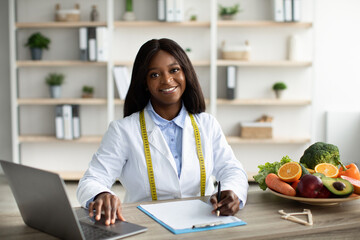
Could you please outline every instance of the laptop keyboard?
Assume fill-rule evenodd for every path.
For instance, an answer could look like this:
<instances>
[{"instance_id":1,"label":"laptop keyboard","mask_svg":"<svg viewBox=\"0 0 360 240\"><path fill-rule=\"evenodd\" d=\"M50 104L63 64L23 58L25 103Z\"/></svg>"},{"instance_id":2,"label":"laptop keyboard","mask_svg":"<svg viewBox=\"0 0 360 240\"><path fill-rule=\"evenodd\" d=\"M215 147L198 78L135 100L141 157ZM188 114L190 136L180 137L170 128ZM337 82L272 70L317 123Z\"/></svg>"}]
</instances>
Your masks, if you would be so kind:
<instances>
[{"instance_id":1,"label":"laptop keyboard","mask_svg":"<svg viewBox=\"0 0 360 240\"><path fill-rule=\"evenodd\" d=\"M96 227L95 226L80 222L81 228L86 240L92 240L105 239L113 237L117 235L119 235L118 234L114 232L108 231L104 229Z\"/></svg>"}]
</instances>

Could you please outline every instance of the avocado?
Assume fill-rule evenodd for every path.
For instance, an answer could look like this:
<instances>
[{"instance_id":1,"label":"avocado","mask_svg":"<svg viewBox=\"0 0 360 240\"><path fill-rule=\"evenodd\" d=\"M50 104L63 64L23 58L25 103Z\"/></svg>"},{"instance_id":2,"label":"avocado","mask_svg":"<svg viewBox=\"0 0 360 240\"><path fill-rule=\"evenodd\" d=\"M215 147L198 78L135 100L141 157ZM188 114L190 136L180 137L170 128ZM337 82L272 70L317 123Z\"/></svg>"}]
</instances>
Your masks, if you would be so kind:
<instances>
[{"instance_id":1,"label":"avocado","mask_svg":"<svg viewBox=\"0 0 360 240\"><path fill-rule=\"evenodd\" d=\"M322 173L313 173L312 175L319 177L321 180L323 177L327 177Z\"/></svg>"},{"instance_id":2,"label":"avocado","mask_svg":"<svg viewBox=\"0 0 360 240\"><path fill-rule=\"evenodd\" d=\"M344 179L340 178L334 178L326 177L322 177L321 179L323 183L323 184L331 193L337 197L347 197L353 193L354 189L352 184L348 181Z\"/></svg>"}]
</instances>

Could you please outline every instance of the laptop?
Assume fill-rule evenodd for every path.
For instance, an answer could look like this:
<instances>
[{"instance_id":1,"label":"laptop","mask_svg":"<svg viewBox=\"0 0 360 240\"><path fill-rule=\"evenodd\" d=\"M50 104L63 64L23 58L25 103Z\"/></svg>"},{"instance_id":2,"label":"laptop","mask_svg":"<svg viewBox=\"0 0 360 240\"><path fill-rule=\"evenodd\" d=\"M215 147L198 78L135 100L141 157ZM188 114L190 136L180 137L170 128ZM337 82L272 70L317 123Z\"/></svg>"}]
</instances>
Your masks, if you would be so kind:
<instances>
[{"instance_id":1,"label":"laptop","mask_svg":"<svg viewBox=\"0 0 360 240\"><path fill-rule=\"evenodd\" d=\"M118 239L147 231L146 227L124 221L117 220L115 224L106 227L104 221L96 221L88 216L88 210L83 208L72 208L66 193L65 183L58 174L2 160L0 160L1 165L5 173L23 219L26 225L62 239L69 239L73 240L78 239Z\"/></svg>"}]
</instances>

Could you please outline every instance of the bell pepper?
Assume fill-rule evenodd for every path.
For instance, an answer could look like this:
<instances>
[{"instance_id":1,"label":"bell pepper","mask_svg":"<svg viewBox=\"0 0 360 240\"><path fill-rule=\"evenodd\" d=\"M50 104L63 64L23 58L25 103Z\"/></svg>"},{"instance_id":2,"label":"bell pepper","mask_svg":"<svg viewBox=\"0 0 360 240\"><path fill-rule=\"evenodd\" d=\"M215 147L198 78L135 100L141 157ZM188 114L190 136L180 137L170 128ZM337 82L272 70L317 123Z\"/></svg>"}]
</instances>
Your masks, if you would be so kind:
<instances>
[{"instance_id":1,"label":"bell pepper","mask_svg":"<svg viewBox=\"0 0 360 240\"><path fill-rule=\"evenodd\" d=\"M353 162L352 164L346 165L346 167L341 166L339 170L339 176L347 176L355 179L360 180L360 173L358 168Z\"/></svg>"}]
</instances>

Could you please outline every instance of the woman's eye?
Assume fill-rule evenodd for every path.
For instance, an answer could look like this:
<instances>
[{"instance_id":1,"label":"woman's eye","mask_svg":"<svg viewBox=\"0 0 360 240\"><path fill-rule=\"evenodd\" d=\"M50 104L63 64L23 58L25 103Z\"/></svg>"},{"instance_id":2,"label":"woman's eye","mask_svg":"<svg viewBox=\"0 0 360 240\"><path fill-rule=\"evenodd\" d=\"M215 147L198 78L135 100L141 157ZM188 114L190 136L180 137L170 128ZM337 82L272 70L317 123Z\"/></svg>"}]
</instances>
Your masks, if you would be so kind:
<instances>
[{"instance_id":1,"label":"woman's eye","mask_svg":"<svg viewBox=\"0 0 360 240\"><path fill-rule=\"evenodd\" d=\"M180 71L180 68L175 68L170 71L174 73Z\"/></svg>"},{"instance_id":2,"label":"woman's eye","mask_svg":"<svg viewBox=\"0 0 360 240\"><path fill-rule=\"evenodd\" d=\"M155 78L159 76L159 74L157 73L151 73L150 76L151 78Z\"/></svg>"}]
</instances>

